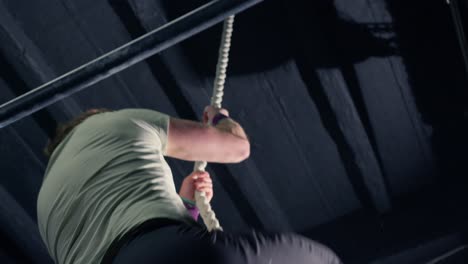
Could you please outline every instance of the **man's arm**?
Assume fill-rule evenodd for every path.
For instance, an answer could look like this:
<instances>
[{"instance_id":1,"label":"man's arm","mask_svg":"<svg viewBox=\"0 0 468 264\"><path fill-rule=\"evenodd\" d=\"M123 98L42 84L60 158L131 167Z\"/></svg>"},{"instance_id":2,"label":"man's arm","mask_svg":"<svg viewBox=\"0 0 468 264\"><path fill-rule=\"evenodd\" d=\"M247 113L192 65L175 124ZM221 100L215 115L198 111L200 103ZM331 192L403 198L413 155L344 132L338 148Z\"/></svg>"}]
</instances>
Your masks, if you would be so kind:
<instances>
[{"instance_id":1,"label":"man's arm","mask_svg":"<svg viewBox=\"0 0 468 264\"><path fill-rule=\"evenodd\" d=\"M171 117L169 122L168 137L166 152L166 156L189 161L204 161L218 163L238 163L248 158L250 154L250 144L244 131L240 125L231 119L227 119L221 120L217 126L213 127L205 125L203 123L180 119Z\"/></svg>"}]
</instances>

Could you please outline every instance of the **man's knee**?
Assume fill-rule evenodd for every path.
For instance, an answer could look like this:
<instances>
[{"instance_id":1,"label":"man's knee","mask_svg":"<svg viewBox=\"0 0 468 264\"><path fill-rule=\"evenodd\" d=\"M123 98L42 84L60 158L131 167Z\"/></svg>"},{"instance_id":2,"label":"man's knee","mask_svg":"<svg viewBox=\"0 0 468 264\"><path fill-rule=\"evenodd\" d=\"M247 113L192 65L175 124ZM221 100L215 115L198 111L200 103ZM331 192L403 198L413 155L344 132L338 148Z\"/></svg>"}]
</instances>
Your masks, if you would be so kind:
<instances>
[{"instance_id":1,"label":"man's knee","mask_svg":"<svg viewBox=\"0 0 468 264\"><path fill-rule=\"evenodd\" d=\"M238 235L230 234L219 234L216 240L216 255L218 260L223 261L219 263L292 263L337 264L341 263L339 259L333 251L327 247L319 243L294 233L278 233L254 231Z\"/></svg>"}]
</instances>

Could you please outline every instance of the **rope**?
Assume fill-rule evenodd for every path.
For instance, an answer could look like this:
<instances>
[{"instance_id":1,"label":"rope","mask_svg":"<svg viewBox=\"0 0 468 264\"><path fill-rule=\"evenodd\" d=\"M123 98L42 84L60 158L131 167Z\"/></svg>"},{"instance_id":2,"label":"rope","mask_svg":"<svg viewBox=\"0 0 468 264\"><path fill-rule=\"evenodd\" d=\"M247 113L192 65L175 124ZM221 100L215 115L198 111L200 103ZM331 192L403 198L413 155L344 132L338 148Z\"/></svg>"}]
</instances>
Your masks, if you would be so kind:
<instances>
[{"instance_id":1,"label":"rope","mask_svg":"<svg viewBox=\"0 0 468 264\"><path fill-rule=\"evenodd\" d=\"M213 95L211 99L211 105L217 108L221 108L221 105L224 93L224 87L231 43L231 38L233 30L234 14L225 20L223 30L219 52L219 54L214 83ZM196 191L195 196L196 205L205 224L210 232L214 230L223 231L223 230L215 214L206 198L206 193ZM197 161L194 166L194 171L204 171L208 162L202 161Z\"/></svg>"}]
</instances>

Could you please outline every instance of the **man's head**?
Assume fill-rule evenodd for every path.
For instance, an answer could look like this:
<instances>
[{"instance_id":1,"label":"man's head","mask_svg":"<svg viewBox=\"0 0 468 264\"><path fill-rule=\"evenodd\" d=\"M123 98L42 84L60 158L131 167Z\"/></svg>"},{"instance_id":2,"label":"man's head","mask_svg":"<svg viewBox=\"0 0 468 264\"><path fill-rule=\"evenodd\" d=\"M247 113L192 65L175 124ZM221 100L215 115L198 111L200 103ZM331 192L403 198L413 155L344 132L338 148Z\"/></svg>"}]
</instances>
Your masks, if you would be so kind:
<instances>
[{"instance_id":1,"label":"man's head","mask_svg":"<svg viewBox=\"0 0 468 264\"><path fill-rule=\"evenodd\" d=\"M101 113L106 112L110 112L111 110L103 108L97 109L90 109L84 112L67 123L61 124L57 127L55 135L53 139L49 141L44 151L47 157L50 157L55 149L69 133L71 131L89 117Z\"/></svg>"}]
</instances>

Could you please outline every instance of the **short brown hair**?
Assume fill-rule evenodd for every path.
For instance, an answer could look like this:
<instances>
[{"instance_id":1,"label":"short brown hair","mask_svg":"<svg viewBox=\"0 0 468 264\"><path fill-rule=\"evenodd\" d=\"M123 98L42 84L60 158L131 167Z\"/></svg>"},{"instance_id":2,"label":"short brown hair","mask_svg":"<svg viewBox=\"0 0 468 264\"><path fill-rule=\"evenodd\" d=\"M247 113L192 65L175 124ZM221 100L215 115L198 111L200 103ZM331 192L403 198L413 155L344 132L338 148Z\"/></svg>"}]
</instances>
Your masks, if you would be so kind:
<instances>
[{"instance_id":1,"label":"short brown hair","mask_svg":"<svg viewBox=\"0 0 468 264\"><path fill-rule=\"evenodd\" d=\"M57 127L54 138L48 142L44 152L47 157L50 157L56 148L69 133L71 131L77 126L83 122L84 120L93 115L105 112L110 112L111 110L104 108L97 108L95 109L90 109L82 113L78 116L66 123L61 124Z\"/></svg>"}]
</instances>

